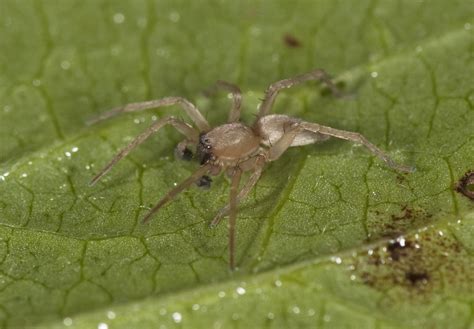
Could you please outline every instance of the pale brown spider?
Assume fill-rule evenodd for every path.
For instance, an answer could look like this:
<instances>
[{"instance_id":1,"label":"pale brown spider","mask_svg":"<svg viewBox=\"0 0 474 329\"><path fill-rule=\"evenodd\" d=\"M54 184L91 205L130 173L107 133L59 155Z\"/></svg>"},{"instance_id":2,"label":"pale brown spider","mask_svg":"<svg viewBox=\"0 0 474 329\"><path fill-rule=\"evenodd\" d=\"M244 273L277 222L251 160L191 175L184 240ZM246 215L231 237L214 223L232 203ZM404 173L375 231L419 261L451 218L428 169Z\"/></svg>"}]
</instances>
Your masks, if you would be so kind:
<instances>
[{"instance_id":1,"label":"pale brown spider","mask_svg":"<svg viewBox=\"0 0 474 329\"><path fill-rule=\"evenodd\" d=\"M250 126L240 122L241 92L238 87L228 82L218 81L216 86L232 93L233 105L226 124L212 128L197 108L189 101L181 97L168 97L157 100L128 104L100 115L94 122L100 121L124 112L131 112L178 104L184 109L194 123L196 128L185 122L172 116L162 118L154 123L114 157L92 180L90 184L94 185L120 160L149 137L167 124L171 125L186 137L178 144L177 151L183 158L190 155L188 147L194 145L200 166L192 175L167 193L148 213L143 220L145 224L164 205L185 189L194 183L205 185L211 181L207 175L217 175L224 171L231 177L230 202L219 211L210 224L211 227L216 226L224 216L229 215L229 267L234 270L235 226L238 202L247 196L259 179L265 164L278 159L289 147L305 145L326 140L331 136L359 143L365 146L391 168L404 172L411 172L413 168L398 164L380 149L358 133L340 130L280 114L268 114L280 90L310 80L318 80L326 84L336 96L342 94L331 81L325 71L318 69L311 72L275 82L268 87L254 123ZM249 178L239 192L241 176L244 171L251 171Z\"/></svg>"}]
</instances>

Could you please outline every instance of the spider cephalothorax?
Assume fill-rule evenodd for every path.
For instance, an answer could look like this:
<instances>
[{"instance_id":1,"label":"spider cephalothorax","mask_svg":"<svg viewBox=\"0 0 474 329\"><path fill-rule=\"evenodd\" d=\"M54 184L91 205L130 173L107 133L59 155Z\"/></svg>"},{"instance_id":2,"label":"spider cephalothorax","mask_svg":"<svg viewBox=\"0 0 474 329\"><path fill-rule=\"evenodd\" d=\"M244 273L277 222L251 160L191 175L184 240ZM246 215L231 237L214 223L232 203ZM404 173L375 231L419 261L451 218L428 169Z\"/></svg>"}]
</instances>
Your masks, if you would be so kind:
<instances>
[{"instance_id":1,"label":"spider cephalothorax","mask_svg":"<svg viewBox=\"0 0 474 329\"><path fill-rule=\"evenodd\" d=\"M132 103L105 113L93 121L100 121L120 113L137 111L177 104L181 105L192 120L195 127L173 116L161 118L117 154L91 181L91 186L102 178L115 164L154 133L166 125L171 125L184 135L185 139L177 145L177 154L184 159L193 158L188 146L194 146L200 166L191 176L171 190L154 206L144 218L145 223L165 204L186 188L195 183L200 186L209 187L212 180L209 176L226 172L231 179L230 199L229 204L222 208L209 225L216 226L224 216L229 215L229 263L232 270L234 268L235 228L237 205L241 199L245 198L260 178L264 165L268 162L275 161L290 147L305 145L325 140L332 136L362 144L391 168L404 172L411 172L412 168L398 164L361 134L337 129L278 114L268 114L279 91L308 80L318 80L326 84L335 95L341 94L323 70L318 69L292 78L278 81L269 86L265 93L265 97L260 105L258 114L254 123L250 126L240 122L241 91L237 86L223 81L218 81L217 86L231 92L233 97L233 106L229 114L228 123L212 128L196 107L186 99L179 97L170 97L139 103ZM239 191L241 175L246 171L252 172L243 186Z\"/></svg>"}]
</instances>

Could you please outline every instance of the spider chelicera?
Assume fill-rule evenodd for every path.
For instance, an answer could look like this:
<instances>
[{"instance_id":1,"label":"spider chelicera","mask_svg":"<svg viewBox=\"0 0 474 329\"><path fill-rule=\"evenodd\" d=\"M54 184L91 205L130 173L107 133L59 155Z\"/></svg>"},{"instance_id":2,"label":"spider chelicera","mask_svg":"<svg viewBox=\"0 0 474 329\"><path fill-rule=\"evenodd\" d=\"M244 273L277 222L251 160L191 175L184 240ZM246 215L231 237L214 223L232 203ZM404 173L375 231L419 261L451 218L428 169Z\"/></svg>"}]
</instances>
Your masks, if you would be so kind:
<instances>
[{"instance_id":1,"label":"spider chelicera","mask_svg":"<svg viewBox=\"0 0 474 329\"><path fill-rule=\"evenodd\" d=\"M158 120L118 153L92 180L90 184L94 185L120 160L126 156L149 137L166 125L171 125L186 137L176 146L177 153L183 158L191 156L190 146L194 148L200 167L190 176L167 193L144 217L143 222L148 222L159 209L192 184L207 185L211 182L208 175L217 175L225 171L231 180L229 204L220 209L210 224L211 228L216 226L225 216L229 216L228 228L229 232L229 265L232 270L235 266L235 225L238 203L247 196L260 178L265 164L276 160L290 147L306 145L326 140L330 137L340 138L364 145L372 153L386 163L389 167L402 172L411 172L414 168L398 164L384 152L359 133L340 130L280 114L269 114L279 90L310 80L318 80L326 85L338 97L341 93L323 69L316 70L271 84L266 91L255 121L250 126L240 122L241 90L233 84L223 81L217 81L217 87L232 93L233 104L226 123L212 128L197 108L189 101L181 97L170 97L138 103L131 103L102 114L91 123L98 122L124 112L133 112L165 106L180 105L192 120L195 127L173 116L164 117ZM246 171L252 172L240 190L239 189L242 173Z\"/></svg>"}]
</instances>

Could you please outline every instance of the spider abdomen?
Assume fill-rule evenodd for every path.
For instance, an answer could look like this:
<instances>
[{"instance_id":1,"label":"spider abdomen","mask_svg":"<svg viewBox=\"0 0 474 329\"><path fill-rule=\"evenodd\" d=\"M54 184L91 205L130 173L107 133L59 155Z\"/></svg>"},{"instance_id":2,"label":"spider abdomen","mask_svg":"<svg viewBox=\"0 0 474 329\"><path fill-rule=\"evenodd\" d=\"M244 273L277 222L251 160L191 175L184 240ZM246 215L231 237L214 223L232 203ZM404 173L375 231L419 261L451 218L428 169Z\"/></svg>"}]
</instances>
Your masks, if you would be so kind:
<instances>
[{"instance_id":1,"label":"spider abdomen","mask_svg":"<svg viewBox=\"0 0 474 329\"><path fill-rule=\"evenodd\" d=\"M289 128L291 124L301 122L300 119L290 117L286 115L276 114L272 114L261 117L256 123L256 130L261 137L261 141L263 145L270 147L276 143L285 133L285 130ZM305 145L327 140L330 137L313 131L303 130L297 134L290 146L292 147Z\"/></svg>"}]
</instances>

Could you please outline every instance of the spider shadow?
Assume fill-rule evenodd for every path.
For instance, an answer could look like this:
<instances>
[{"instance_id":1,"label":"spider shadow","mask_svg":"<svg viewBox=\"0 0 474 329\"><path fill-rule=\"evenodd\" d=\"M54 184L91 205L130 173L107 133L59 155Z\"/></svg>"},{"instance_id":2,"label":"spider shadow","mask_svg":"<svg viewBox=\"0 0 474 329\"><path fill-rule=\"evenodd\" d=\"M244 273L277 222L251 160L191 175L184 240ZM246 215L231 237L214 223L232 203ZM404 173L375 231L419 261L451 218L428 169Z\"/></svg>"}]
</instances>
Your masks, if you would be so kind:
<instances>
[{"instance_id":1,"label":"spider shadow","mask_svg":"<svg viewBox=\"0 0 474 329\"><path fill-rule=\"evenodd\" d=\"M271 216L280 203L287 202L282 197L291 180L297 178L292 176L303 159L307 156L307 152L302 152L299 150L294 149L287 151L288 155L282 157L279 161L268 164L262 175L261 179L257 184L256 189L250 195L253 201L247 201L239 208L238 217L250 222L245 226L255 227L255 230L245 235L245 242L239 253L241 260L241 265L245 265L250 260L257 256L254 254L250 254L249 251L256 250L256 244L260 242L259 236L263 231L266 224L266 220ZM283 176L282 173L288 173Z\"/></svg>"}]
</instances>

